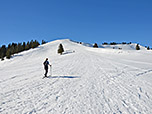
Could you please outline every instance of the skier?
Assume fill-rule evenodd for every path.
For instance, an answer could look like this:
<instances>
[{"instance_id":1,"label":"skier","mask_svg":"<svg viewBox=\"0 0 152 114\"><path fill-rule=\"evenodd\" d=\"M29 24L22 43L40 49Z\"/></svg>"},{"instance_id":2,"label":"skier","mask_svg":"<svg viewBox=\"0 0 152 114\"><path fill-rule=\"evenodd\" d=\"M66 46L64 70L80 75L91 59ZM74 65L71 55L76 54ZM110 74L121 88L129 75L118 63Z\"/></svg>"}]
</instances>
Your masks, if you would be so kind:
<instances>
[{"instance_id":1,"label":"skier","mask_svg":"<svg viewBox=\"0 0 152 114\"><path fill-rule=\"evenodd\" d=\"M43 64L44 64L45 74L44 73L45 76L43 77L47 77L48 69L48 64L51 68L51 64L50 66L49 62L47 57L46 59Z\"/></svg>"}]
</instances>

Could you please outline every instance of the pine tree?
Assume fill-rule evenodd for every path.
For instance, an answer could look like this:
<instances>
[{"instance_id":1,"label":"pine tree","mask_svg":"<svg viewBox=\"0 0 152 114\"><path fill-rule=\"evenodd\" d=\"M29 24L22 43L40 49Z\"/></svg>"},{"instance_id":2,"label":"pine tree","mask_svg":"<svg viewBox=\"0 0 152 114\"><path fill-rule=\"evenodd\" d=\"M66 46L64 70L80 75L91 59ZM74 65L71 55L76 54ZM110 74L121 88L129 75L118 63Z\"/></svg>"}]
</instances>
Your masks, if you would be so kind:
<instances>
[{"instance_id":1,"label":"pine tree","mask_svg":"<svg viewBox=\"0 0 152 114\"><path fill-rule=\"evenodd\" d=\"M42 43L42 45L46 43L43 39L41 45Z\"/></svg>"},{"instance_id":2,"label":"pine tree","mask_svg":"<svg viewBox=\"0 0 152 114\"><path fill-rule=\"evenodd\" d=\"M30 42L30 48L34 48L34 43L32 39Z\"/></svg>"},{"instance_id":3,"label":"pine tree","mask_svg":"<svg viewBox=\"0 0 152 114\"><path fill-rule=\"evenodd\" d=\"M0 59L2 55L2 50L0 46Z\"/></svg>"},{"instance_id":4,"label":"pine tree","mask_svg":"<svg viewBox=\"0 0 152 114\"><path fill-rule=\"evenodd\" d=\"M30 49L30 45L29 41L28 41L25 47L25 50L29 50Z\"/></svg>"},{"instance_id":5,"label":"pine tree","mask_svg":"<svg viewBox=\"0 0 152 114\"><path fill-rule=\"evenodd\" d=\"M12 54L18 53L16 52L17 48L17 43L12 43L11 55Z\"/></svg>"},{"instance_id":6,"label":"pine tree","mask_svg":"<svg viewBox=\"0 0 152 114\"><path fill-rule=\"evenodd\" d=\"M150 50L149 46L148 45L147 50Z\"/></svg>"},{"instance_id":7,"label":"pine tree","mask_svg":"<svg viewBox=\"0 0 152 114\"><path fill-rule=\"evenodd\" d=\"M9 59L11 58L11 52L9 48L8 47L6 54L6 58Z\"/></svg>"},{"instance_id":8,"label":"pine tree","mask_svg":"<svg viewBox=\"0 0 152 114\"><path fill-rule=\"evenodd\" d=\"M36 39L34 42L32 39L30 43L28 40L27 45L25 42L21 43L17 43L19 44L15 43L10 44L6 47L4 44L1 48L0 46L0 59L3 60L4 60L4 56L5 57L9 59L11 58L11 56L17 53L19 53L25 50L29 50L31 48L35 48L39 46L40 45L38 41Z\"/></svg>"},{"instance_id":9,"label":"pine tree","mask_svg":"<svg viewBox=\"0 0 152 114\"><path fill-rule=\"evenodd\" d=\"M63 46L64 45L60 44L58 49L58 53L62 55L63 51L64 52Z\"/></svg>"},{"instance_id":10,"label":"pine tree","mask_svg":"<svg viewBox=\"0 0 152 114\"><path fill-rule=\"evenodd\" d=\"M0 47L0 58L2 61L2 55L3 57L2 52L2 47Z\"/></svg>"},{"instance_id":11,"label":"pine tree","mask_svg":"<svg viewBox=\"0 0 152 114\"><path fill-rule=\"evenodd\" d=\"M25 49L26 43L24 41L22 46L23 52Z\"/></svg>"},{"instance_id":12,"label":"pine tree","mask_svg":"<svg viewBox=\"0 0 152 114\"><path fill-rule=\"evenodd\" d=\"M98 48L98 46L96 42L93 47L96 48Z\"/></svg>"},{"instance_id":13,"label":"pine tree","mask_svg":"<svg viewBox=\"0 0 152 114\"><path fill-rule=\"evenodd\" d=\"M4 58L4 53L1 53L1 59L3 62Z\"/></svg>"},{"instance_id":14,"label":"pine tree","mask_svg":"<svg viewBox=\"0 0 152 114\"><path fill-rule=\"evenodd\" d=\"M105 42L101 45L109 45L107 44L109 43Z\"/></svg>"},{"instance_id":15,"label":"pine tree","mask_svg":"<svg viewBox=\"0 0 152 114\"><path fill-rule=\"evenodd\" d=\"M40 45L38 41L35 42L35 47L38 47Z\"/></svg>"},{"instance_id":16,"label":"pine tree","mask_svg":"<svg viewBox=\"0 0 152 114\"><path fill-rule=\"evenodd\" d=\"M6 55L6 46L4 44L1 48L1 55L0 53L1 57L0 56L1 60L4 60L4 58Z\"/></svg>"},{"instance_id":17,"label":"pine tree","mask_svg":"<svg viewBox=\"0 0 152 114\"><path fill-rule=\"evenodd\" d=\"M23 51L22 44L23 43L18 43L18 53L22 52Z\"/></svg>"},{"instance_id":18,"label":"pine tree","mask_svg":"<svg viewBox=\"0 0 152 114\"><path fill-rule=\"evenodd\" d=\"M136 50L140 50L139 44L136 45Z\"/></svg>"},{"instance_id":19,"label":"pine tree","mask_svg":"<svg viewBox=\"0 0 152 114\"><path fill-rule=\"evenodd\" d=\"M13 45L12 45L10 49L12 55L16 54L15 53L15 49Z\"/></svg>"},{"instance_id":20,"label":"pine tree","mask_svg":"<svg viewBox=\"0 0 152 114\"><path fill-rule=\"evenodd\" d=\"M36 39L33 43L34 48L38 47L40 45L38 41Z\"/></svg>"}]
</instances>

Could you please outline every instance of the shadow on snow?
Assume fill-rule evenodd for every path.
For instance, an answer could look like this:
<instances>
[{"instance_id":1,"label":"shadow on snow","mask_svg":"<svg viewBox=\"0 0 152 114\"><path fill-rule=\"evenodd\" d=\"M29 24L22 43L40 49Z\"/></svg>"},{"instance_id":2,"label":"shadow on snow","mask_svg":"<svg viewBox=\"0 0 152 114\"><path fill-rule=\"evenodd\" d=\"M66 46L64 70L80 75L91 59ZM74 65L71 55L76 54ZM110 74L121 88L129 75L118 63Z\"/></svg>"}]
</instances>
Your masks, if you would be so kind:
<instances>
[{"instance_id":1,"label":"shadow on snow","mask_svg":"<svg viewBox=\"0 0 152 114\"><path fill-rule=\"evenodd\" d=\"M48 78L80 78L80 76L48 76Z\"/></svg>"},{"instance_id":2,"label":"shadow on snow","mask_svg":"<svg viewBox=\"0 0 152 114\"><path fill-rule=\"evenodd\" d=\"M63 52L63 55L74 53L76 52L73 50L65 50L67 51Z\"/></svg>"}]
</instances>

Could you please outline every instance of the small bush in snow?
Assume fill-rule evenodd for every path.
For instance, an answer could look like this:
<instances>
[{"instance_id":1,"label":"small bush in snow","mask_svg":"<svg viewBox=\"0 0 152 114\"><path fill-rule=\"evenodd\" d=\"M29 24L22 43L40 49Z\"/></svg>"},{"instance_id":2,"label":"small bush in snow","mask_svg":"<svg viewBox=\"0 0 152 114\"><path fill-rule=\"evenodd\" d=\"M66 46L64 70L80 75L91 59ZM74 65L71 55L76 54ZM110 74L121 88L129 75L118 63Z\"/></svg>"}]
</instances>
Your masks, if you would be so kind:
<instances>
[{"instance_id":1,"label":"small bush in snow","mask_svg":"<svg viewBox=\"0 0 152 114\"><path fill-rule=\"evenodd\" d=\"M117 45L117 43L113 42L111 42L110 45Z\"/></svg>"},{"instance_id":2,"label":"small bush in snow","mask_svg":"<svg viewBox=\"0 0 152 114\"><path fill-rule=\"evenodd\" d=\"M122 44L128 44L126 42L122 42Z\"/></svg>"},{"instance_id":3,"label":"small bush in snow","mask_svg":"<svg viewBox=\"0 0 152 114\"><path fill-rule=\"evenodd\" d=\"M149 46L148 45L147 50L150 50Z\"/></svg>"},{"instance_id":4,"label":"small bush in snow","mask_svg":"<svg viewBox=\"0 0 152 114\"><path fill-rule=\"evenodd\" d=\"M98 46L96 42L93 46L94 48L98 48Z\"/></svg>"},{"instance_id":5,"label":"small bush in snow","mask_svg":"<svg viewBox=\"0 0 152 114\"><path fill-rule=\"evenodd\" d=\"M104 42L103 45L108 45L108 43L106 42Z\"/></svg>"},{"instance_id":6,"label":"small bush in snow","mask_svg":"<svg viewBox=\"0 0 152 114\"><path fill-rule=\"evenodd\" d=\"M140 50L139 44L136 45L136 50Z\"/></svg>"},{"instance_id":7,"label":"small bush in snow","mask_svg":"<svg viewBox=\"0 0 152 114\"><path fill-rule=\"evenodd\" d=\"M42 45L48 42L44 41L43 39L41 45L42 43Z\"/></svg>"}]
</instances>

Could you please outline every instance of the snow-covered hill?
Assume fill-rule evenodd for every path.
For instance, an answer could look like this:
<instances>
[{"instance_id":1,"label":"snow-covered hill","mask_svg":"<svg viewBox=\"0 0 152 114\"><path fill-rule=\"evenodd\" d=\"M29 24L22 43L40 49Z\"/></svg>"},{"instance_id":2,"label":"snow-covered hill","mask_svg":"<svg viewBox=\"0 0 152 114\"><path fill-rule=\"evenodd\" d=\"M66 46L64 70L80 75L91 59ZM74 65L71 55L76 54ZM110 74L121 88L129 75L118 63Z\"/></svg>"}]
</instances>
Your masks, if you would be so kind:
<instances>
[{"instance_id":1,"label":"snow-covered hill","mask_svg":"<svg viewBox=\"0 0 152 114\"><path fill-rule=\"evenodd\" d=\"M83 45L75 43L67 39L63 40L56 40L41 46L35 49L33 49L18 54L14 57L9 60L1 61L0 64L0 113L3 114L69 114L152 114L152 51L142 50L137 51L129 49L121 50L117 50L106 48L97 48L87 47ZM48 57L50 62L52 65L52 76L48 78L42 79L44 74L43 63L46 57ZM62 43L64 47L65 51L63 55L57 55L57 49L60 43Z\"/></svg>"}]
</instances>

